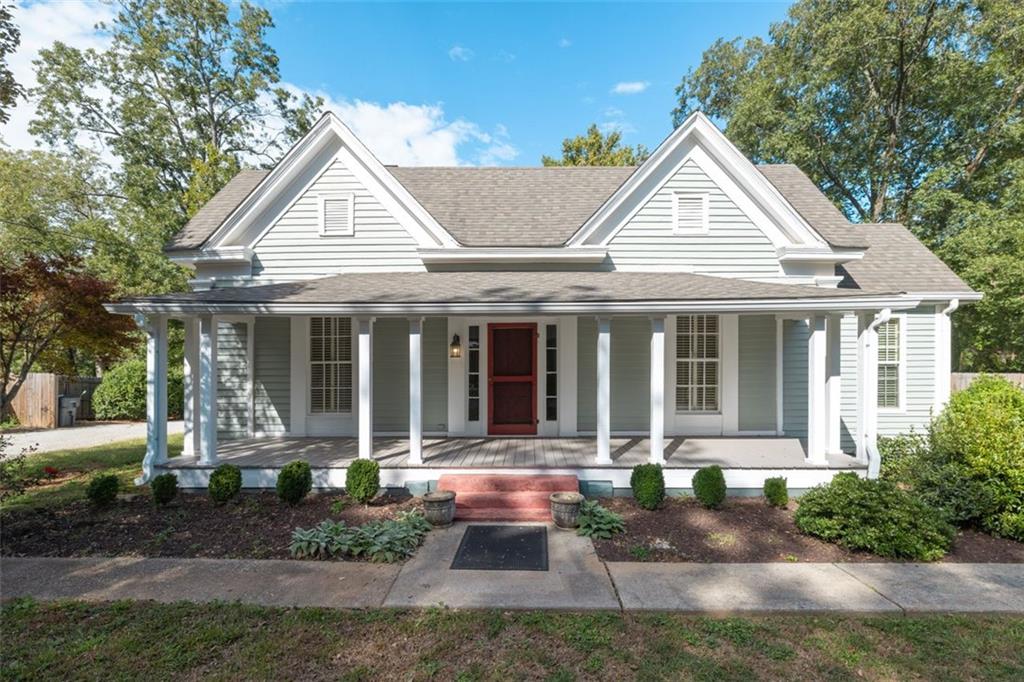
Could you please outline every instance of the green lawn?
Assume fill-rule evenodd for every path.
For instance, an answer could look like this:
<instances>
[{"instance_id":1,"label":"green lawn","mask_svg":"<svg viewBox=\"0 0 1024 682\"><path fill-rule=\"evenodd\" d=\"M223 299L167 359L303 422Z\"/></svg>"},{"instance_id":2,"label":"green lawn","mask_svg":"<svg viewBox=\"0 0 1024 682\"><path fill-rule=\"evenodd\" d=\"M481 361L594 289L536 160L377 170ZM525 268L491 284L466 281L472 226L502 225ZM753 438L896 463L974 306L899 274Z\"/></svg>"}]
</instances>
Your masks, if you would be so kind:
<instances>
[{"instance_id":1,"label":"green lawn","mask_svg":"<svg viewBox=\"0 0 1024 682\"><path fill-rule=\"evenodd\" d=\"M23 495L9 499L3 503L3 511L15 511L20 509L59 506L85 497L85 489L91 476L101 472L117 474L121 482L122 490L148 493L148 487L136 488L132 481L141 473L141 465L145 451L145 439L134 439L88 448L64 450L30 455L26 458L28 474L42 479L44 468L48 466L58 469L60 478L58 483L41 485L30 489ZM180 455L183 444L183 435L177 434L168 437L168 456L173 457Z\"/></svg>"},{"instance_id":2,"label":"green lawn","mask_svg":"<svg viewBox=\"0 0 1024 682\"><path fill-rule=\"evenodd\" d=\"M292 609L277 609L224 604L200 605L127 602L99 605L76 603L45 604L22 600L9 603L2 610L2 679L165 679L173 676L194 679L441 679L445 680L572 679L780 679L957 679L1018 680L1024 678L1024 620L992 617L789 617L716 619L676 615L566 614L539 612L494 612Z\"/></svg>"}]
</instances>

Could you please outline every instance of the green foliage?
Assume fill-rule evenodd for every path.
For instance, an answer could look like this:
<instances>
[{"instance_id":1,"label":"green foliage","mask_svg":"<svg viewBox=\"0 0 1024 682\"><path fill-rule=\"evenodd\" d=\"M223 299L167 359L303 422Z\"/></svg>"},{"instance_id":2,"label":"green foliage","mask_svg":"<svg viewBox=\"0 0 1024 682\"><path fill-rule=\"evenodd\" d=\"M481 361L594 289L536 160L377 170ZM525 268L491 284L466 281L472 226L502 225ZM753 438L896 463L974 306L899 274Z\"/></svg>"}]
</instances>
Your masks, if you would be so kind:
<instances>
[{"instance_id":1,"label":"green foliage","mask_svg":"<svg viewBox=\"0 0 1024 682\"><path fill-rule=\"evenodd\" d=\"M23 451L16 454L9 454L8 451L11 445L11 439L0 433L0 502L22 495L30 487L36 483L37 478L30 469L26 457L29 451Z\"/></svg>"},{"instance_id":2,"label":"green foliage","mask_svg":"<svg viewBox=\"0 0 1024 682\"><path fill-rule=\"evenodd\" d=\"M725 500L727 490L724 475L719 465L700 468L695 474L692 480L694 494L703 506L712 509L720 508Z\"/></svg>"},{"instance_id":3,"label":"green foliage","mask_svg":"<svg viewBox=\"0 0 1024 682\"><path fill-rule=\"evenodd\" d=\"M368 502L378 493L380 486L380 468L378 462L368 459L357 459L347 466L345 492L356 501L364 504Z\"/></svg>"},{"instance_id":4,"label":"green foliage","mask_svg":"<svg viewBox=\"0 0 1024 682\"><path fill-rule=\"evenodd\" d=\"M96 507L103 507L112 504L116 499L119 488L119 481L117 476L113 474L98 474L91 479L86 490L86 496Z\"/></svg>"},{"instance_id":5,"label":"green foliage","mask_svg":"<svg viewBox=\"0 0 1024 682\"><path fill-rule=\"evenodd\" d=\"M928 454L930 447L930 434L917 432L912 430L908 433L891 437L879 436L877 441L881 462L880 476L885 479L901 482L907 480L918 468L923 460Z\"/></svg>"},{"instance_id":6,"label":"green foliage","mask_svg":"<svg viewBox=\"0 0 1024 682\"><path fill-rule=\"evenodd\" d=\"M585 500L581 503L579 518L578 535L588 537L602 539L609 539L614 535L625 531L625 525L622 516L603 507L597 501Z\"/></svg>"},{"instance_id":7,"label":"green foliage","mask_svg":"<svg viewBox=\"0 0 1024 682\"><path fill-rule=\"evenodd\" d=\"M146 392L147 388L146 361L142 359L129 359L113 367L105 373L101 382L93 394L93 409L98 420L142 420L146 418ZM167 368L168 398L168 419L180 419L183 412L183 366L175 365Z\"/></svg>"},{"instance_id":8,"label":"green foliage","mask_svg":"<svg viewBox=\"0 0 1024 682\"><path fill-rule=\"evenodd\" d=\"M296 528L293 532L289 550L294 558L328 559L341 557L366 558L375 562L392 563L412 555L431 527L418 510L398 513L395 519L375 521L356 527L347 526L343 521L326 520L311 529Z\"/></svg>"},{"instance_id":9,"label":"green foliage","mask_svg":"<svg viewBox=\"0 0 1024 682\"><path fill-rule=\"evenodd\" d=\"M150 482L150 486L155 503L159 505L165 505L171 502L176 496L178 492L178 481L177 476L173 473L168 472L154 477Z\"/></svg>"},{"instance_id":10,"label":"green foliage","mask_svg":"<svg viewBox=\"0 0 1024 682\"><path fill-rule=\"evenodd\" d=\"M211 473L209 478L208 491L210 496L216 504L224 504L238 495L242 486L242 476L241 471L238 467L228 464L222 464Z\"/></svg>"},{"instance_id":11,"label":"green foliage","mask_svg":"<svg viewBox=\"0 0 1024 682\"><path fill-rule=\"evenodd\" d=\"M276 485L277 496L283 501L292 505L298 504L309 492L312 486L312 475L310 465L303 461L294 461L285 465L279 473Z\"/></svg>"},{"instance_id":12,"label":"green foliage","mask_svg":"<svg viewBox=\"0 0 1024 682\"><path fill-rule=\"evenodd\" d=\"M18 99L22 97L24 93L23 87L16 81L12 72L8 66L7 56L15 52L20 43L20 30L13 20L11 9L6 2L0 3L0 124L6 123L9 119L9 110L14 108Z\"/></svg>"},{"instance_id":13,"label":"green foliage","mask_svg":"<svg viewBox=\"0 0 1024 682\"><path fill-rule=\"evenodd\" d=\"M787 485L787 479L784 477L771 477L764 480L763 490L764 496L769 505L779 508L784 508L788 505L789 499Z\"/></svg>"},{"instance_id":14,"label":"green foliage","mask_svg":"<svg viewBox=\"0 0 1024 682\"><path fill-rule=\"evenodd\" d=\"M622 132L612 131L604 136L596 124L592 124L588 129L586 134L564 139L562 145L562 158L543 156L542 161L543 166L631 166L638 165L647 159L649 152L642 144L635 147L621 146Z\"/></svg>"},{"instance_id":15,"label":"green foliage","mask_svg":"<svg viewBox=\"0 0 1024 682\"><path fill-rule=\"evenodd\" d=\"M867 551L883 557L931 561L941 558L949 549L955 531L940 513L890 481L863 479L850 471L836 475L830 483L814 488L801 497L795 517L796 525L804 532L855 550Z\"/></svg>"},{"instance_id":16,"label":"green foliage","mask_svg":"<svg viewBox=\"0 0 1024 682\"><path fill-rule=\"evenodd\" d=\"M649 464L634 465L631 475L630 484L634 499L641 508L649 510L657 509L665 498L665 485L662 467L658 464Z\"/></svg>"}]
</instances>

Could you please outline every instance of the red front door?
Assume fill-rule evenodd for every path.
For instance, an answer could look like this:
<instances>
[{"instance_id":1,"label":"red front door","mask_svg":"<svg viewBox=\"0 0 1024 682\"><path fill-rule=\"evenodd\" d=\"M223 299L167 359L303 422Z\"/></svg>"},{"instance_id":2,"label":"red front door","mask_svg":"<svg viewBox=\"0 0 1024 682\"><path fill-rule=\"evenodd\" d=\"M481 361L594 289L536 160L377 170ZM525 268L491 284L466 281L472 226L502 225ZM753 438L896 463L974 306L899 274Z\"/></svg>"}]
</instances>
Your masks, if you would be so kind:
<instances>
[{"instance_id":1,"label":"red front door","mask_svg":"<svg viewBox=\"0 0 1024 682\"><path fill-rule=\"evenodd\" d=\"M536 392L537 363L536 354L537 325L532 323L495 323L488 326L488 433L497 435L508 434L533 435L537 433Z\"/></svg>"}]
</instances>

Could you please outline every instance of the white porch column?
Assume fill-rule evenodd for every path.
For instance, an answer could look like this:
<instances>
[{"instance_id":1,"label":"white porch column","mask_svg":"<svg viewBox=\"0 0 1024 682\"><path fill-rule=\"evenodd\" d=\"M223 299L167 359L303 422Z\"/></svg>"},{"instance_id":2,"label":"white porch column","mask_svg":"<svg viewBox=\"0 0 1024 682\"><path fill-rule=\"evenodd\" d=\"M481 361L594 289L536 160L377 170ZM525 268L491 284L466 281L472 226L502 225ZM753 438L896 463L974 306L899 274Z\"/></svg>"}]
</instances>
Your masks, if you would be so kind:
<instances>
[{"instance_id":1,"label":"white porch column","mask_svg":"<svg viewBox=\"0 0 1024 682\"><path fill-rule=\"evenodd\" d=\"M199 338L199 319L190 317L183 320L184 330L184 355L183 390L184 396L183 411L184 437L183 456L189 457L198 455L200 451L200 430L198 426L200 407Z\"/></svg>"},{"instance_id":2,"label":"white porch column","mask_svg":"<svg viewBox=\"0 0 1024 682\"><path fill-rule=\"evenodd\" d=\"M826 390L827 432L826 453L831 454L841 454L841 448L841 324L842 318L836 315L832 315L827 318L827 342L826 361L827 369Z\"/></svg>"},{"instance_id":3,"label":"white porch column","mask_svg":"<svg viewBox=\"0 0 1024 682\"><path fill-rule=\"evenodd\" d=\"M826 318L821 315L812 315L809 319L808 354L808 398L807 461L814 464L826 464L827 429L826 382L827 333Z\"/></svg>"},{"instance_id":4,"label":"white porch column","mask_svg":"<svg viewBox=\"0 0 1024 682\"><path fill-rule=\"evenodd\" d=\"M937 305L935 309L935 369L934 378L935 386L933 410L933 415L938 415L945 407L950 397L951 389L952 351L951 345L952 339L951 315L959 306L959 299L952 299L947 306L943 304Z\"/></svg>"},{"instance_id":5,"label":"white porch column","mask_svg":"<svg viewBox=\"0 0 1024 682\"><path fill-rule=\"evenodd\" d=\"M650 361L650 463L664 464L664 423L665 413L664 408L665 366L665 317L651 317Z\"/></svg>"},{"instance_id":6,"label":"white porch column","mask_svg":"<svg viewBox=\"0 0 1024 682\"><path fill-rule=\"evenodd\" d=\"M598 330L597 339L597 464L607 464L611 462L610 449L610 408L611 394L610 379L611 319L606 317L599 317L597 321Z\"/></svg>"},{"instance_id":7,"label":"white porch column","mask_svg":"<svg viewBox=\"0 0 1024 682\"><path fill-rule=\"evenodd\" d=\"M877 378L878 362L877 327L887 321L891 316L890 309L884 309L876 315L864 314L859 316L858 327L858 386L856 455L858 460L869 465L869 476L877 475L877 421L878 413Z\"/></svg>"},{"instance_id":8,"label":"white porch column","mask_svg":"<svg viewBox=\"0 0 1024 682\"><path fill-rule=\"evenodd\" d=\"M217 465L217 403L216 399L217 385L217 320L215 316L206 315L200 317L199 346L200 396L199 419L200 439L200 463L206 465Z\"/></svg>"},{"instance_id":9,"label":"white porch column","mask_svg":"<svg viewBox=\"0 0 1024 682\"><path fill-rule=\"evenodd\" d=\"M358 428L358 452L359 458L368 459L372 457L373 445L373 394L372 390L373 376L373 338L372 334L374 318L370 317L357 318L358 332L358 360L359 370L358 393L359 397Z\"/></svg>"},{"instance_id":10,"label":"white porch column","mask_svg":"<svg viewBox=\"0 0 1024 682\"><path fill-rule=\"evenodd\" d=\"M157 315L139 319L147 338L147 445L143 463L143 476L135 481L138 485L147 482L154 476L154 467L167 462L167 317Z\"/></svg>"},{"instance_id":11,"label":"white porch column","mask_svg":"<svg viewBox=\"0 0 1024 682\"><path fill-rule=\"evenodd\" d=\"M422 334L423 318L409 318L409 437L410 441L409 458L409 464L422 464Z\"/></svg>"}]
</instances>

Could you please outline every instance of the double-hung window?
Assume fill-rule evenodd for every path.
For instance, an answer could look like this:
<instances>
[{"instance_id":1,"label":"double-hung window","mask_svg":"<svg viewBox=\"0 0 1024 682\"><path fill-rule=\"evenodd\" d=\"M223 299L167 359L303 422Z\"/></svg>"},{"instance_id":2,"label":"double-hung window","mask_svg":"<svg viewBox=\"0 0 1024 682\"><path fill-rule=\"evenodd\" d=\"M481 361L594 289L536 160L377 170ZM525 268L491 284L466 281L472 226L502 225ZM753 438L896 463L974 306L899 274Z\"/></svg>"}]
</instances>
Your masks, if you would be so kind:
<instances>
[{"instance_id":1,"label":"double-hung window","mask_svg":"<svg viewBox=\"0 0 1024 682\"><path fill-rule=\"evenodd\" d=\"M901 405L901 384L900 380L902 359L901 346L901 327L899 318L893 318L878 327L878 407L885 409L899 409Z\"/></svg>"},{"instance_id":2,"label":"double-hung window","mask_svg":"<svg viewBox=\"0 0 1024 682\"><path fill-rule=\"evenodd\" d=\"M720 350L719 321L718 315L681 315L676 318L676 413L688 413L719 412L720 380L719 357Z\"/></svg>"},{"instance_id":3,"label":"double-hung window","mask_svg":"<svg viewBox=\"0 0 1024 682\"><path fill-rule=\"evenodd\" d=\"M350 413L352 409L353 370L352 365L352 335L351 318L343 317L311 317L310 322L310 412L314 414L323 413Z\"/></svg>"}]
</instances>

